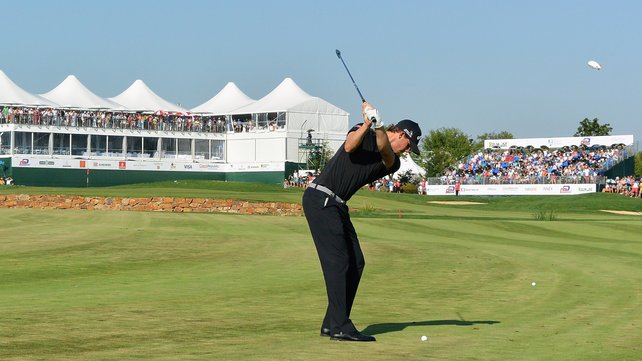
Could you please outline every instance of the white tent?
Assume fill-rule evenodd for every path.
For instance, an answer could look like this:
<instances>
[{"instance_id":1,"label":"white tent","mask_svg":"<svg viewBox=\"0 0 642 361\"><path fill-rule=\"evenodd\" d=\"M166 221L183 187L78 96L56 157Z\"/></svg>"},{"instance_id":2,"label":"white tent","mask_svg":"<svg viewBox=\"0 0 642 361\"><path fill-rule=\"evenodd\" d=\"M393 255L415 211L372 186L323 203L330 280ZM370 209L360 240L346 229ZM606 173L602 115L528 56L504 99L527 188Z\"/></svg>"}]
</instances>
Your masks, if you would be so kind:
<instances>
[{"instance_id":1,"label":"white tent","mask_svg":"<svg viewBox=\"0 0 642 361\"><path fill-rule=\"evenodd\" d=\"M204 113L218 115L223 115L228 114L234 110L248 105L255 102L256 100L250 98L238 88L234 82L228 82L224 88L219 91L216 95L204 103L191 109L192 112L199 113Z\"/></svg>"},{"instance_id":2,"label":"white tent","mask_svg":"<svg viewBox=\"0 0 642 361\"><path fill-rule=\"evenodd\" d=\"M425 176L426 172L425 170L415 163L411 156L406 154L401 156L400 159L401 164L399 170L393 174L393 178L397 179L400 175L405 173L410 170L412 174L417 175L422 177Z\"/></svg>"},{"instance_id":3,"label":"white tent","mask_svg":"<svg viewBox=\"0 0 642 361\"><path fill-rule=\"evenodd\" d=\"M142 80L138 79L128 88L117 96L108 99L124 106L133 111L152 112L160 111L181 113L185 114L189 112L188 110L172 103L162 98L152 91Z\"/></svg>"},{"instance_id":4,"label":"white tent","mask_svg":"<svg viewBox=\"0 0 642 361\"><path fill-rule=\"evenodd\" d=\"M328 102L318 97L311 96L300 88L291 78L285 78L279 85L268 94L259 100L249 105L237 109L231 112L231 114L251 114L260 113L283 112L287 112L287 129L294 131L298 131L303 128L327 132L339 132L346 133L348 124L348 113Z\"/></svg>"},{"instance_id":5,"label":"white tent","mask_svg":"<svg viewBox=\"0 0 642 361\"><path fill-rule=\"evenodd\" d=\"M53 102L34 94L29 93L17 85L0 69L0 104L43 107L58 107L58 105Z\"/></svg>"},{"instance_id":6,"label":"white tent","mask_svg":"<svg viewBox=\"0 0 642 361\"><path fill-rule=\"evenodd\" d=\"M47 93L41 94L41 96L51 101L56 103L63 108L99 109L122 109L123 107L96 95L87 88L73 75L70 75L55 88Z\"/></svg>"}]
</instances>

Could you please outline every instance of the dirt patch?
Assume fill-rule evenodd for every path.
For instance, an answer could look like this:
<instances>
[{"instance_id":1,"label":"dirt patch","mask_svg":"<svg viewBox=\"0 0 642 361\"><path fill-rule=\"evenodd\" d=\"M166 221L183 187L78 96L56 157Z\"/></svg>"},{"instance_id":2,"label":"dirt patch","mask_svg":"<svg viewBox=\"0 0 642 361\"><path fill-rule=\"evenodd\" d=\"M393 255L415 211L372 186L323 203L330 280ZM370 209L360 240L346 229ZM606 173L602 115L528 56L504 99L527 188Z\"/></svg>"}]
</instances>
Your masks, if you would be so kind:
<instances>
[{"instance_id":1,"label":"dirt patch","mask_svg":"<svg viewBox=\"0 0 642 361\"><path fill-rule=\"evenodd\" d=\"M602 212L606 212L615 214L624 215L635 215L642 216L642 212L628 211L609 210L601 210Z\"/></svg>"},{"instance_id":2,"label":"dirt patch","mask_svg":"<svg viewBox=\"0 0 642 361\"><path fill-rule=\"evenodd\" d=\"M14 194L12 195L0 195L0 208L64 209L87 210L140 211L157 211L187 213L188 212L213 213L261 214L270 215L299 216L303 214L301 205L297 203L269 202L252 202L237 200L194 198L153 197L139 198L66 196L62 195L40 195Z\"/></svg>"},{"instance_id":3,"label":"dirt patch","mask_svg":"<svg viewBox=\"0 0 642 361\"><path fill-rule=\"evenodd\" d=\"M457 205L469 205L488 204L486 203L478 202L464 201L429 201L428 203L438 204Z\"/></svg>"}]
</instances>

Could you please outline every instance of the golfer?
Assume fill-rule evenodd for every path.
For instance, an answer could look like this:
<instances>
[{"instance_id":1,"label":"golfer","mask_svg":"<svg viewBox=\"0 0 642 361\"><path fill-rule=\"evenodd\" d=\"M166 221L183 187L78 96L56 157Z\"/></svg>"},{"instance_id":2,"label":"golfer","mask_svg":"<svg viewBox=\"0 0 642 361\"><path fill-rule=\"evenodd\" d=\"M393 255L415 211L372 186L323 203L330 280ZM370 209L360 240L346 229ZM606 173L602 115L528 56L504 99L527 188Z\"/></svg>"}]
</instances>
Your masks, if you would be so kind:
<instances>
[{"instance_id":1,"label":"golfer","mask_svg":"<svg viewBox=\"0 0 642 361\"><path fill-rule=\"evenodd\" d=\"M375 341L374 337L360 333L350 319L350 314L365 263L356 232L350 219L349 210L346 202L363 186L396 171L400 168L399 155L410 150L419 155L418 140L422 133L417 123L410 120L404 120L385 129L377 110L365 101L362 105L363 122L350 129L343 144L326 166L322 172L308 187L304 193L302 202L304 211L320 261L327 291L328 305L321 328L321 336L328 336L334 340L357 341Z\"/></svg>"}]
</instances>

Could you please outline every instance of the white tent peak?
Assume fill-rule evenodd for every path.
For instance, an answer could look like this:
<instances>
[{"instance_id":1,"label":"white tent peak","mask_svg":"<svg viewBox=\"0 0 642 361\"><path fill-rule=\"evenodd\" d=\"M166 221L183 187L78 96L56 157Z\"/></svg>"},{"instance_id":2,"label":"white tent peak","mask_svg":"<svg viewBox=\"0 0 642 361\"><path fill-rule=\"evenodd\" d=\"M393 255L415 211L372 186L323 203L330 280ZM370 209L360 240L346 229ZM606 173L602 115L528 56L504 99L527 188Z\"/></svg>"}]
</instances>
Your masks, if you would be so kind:
<instances>
[{"instance_id":1,"label":"white tent peak","mask_svg":"<svg viewBox=\"0 0 642 361\"><path fill-rule=\"evenodd\" d=\"M238 114L264 112L286 111L295 106L310 100L314 98L299 87L290 77L286 78L276 87L269 93L257 101L247 106L238 109L232 112Z\"/></svg>"},{"instance_id":2,"label":"white tent peak","mask_svg":"<svg viewBox=\"0 0 642 361\"><path fill-rule=\"evenodd\" d=\"M400 167L398 171L393 174L393 178L397 179L403 174L410 170L412 174L414 174L423 177L426 175L426 171L422 168L412 159L410 155L406 154L401 156L400 157Z\"/></svg>"},{"instance_id":3,"label":"white tent peak","mask_svg":"<svg viewBox=\"0 0 642 361\"><path fill-rule=\"evenodd\" d=\"M275 88L272 91L258 101L265 103L290 103L286 108L308 100L312 97L295 83L293 79L287 77Z\"/></svg>"},{"instance_id":4,"label":"white tent peak","mask_svg":"<svg viewBox=\"0 0 642 361\"><path fill-rule=\"evenodd\" d=\"M336 132L345 133L347 126L349 113L341 109L321 98L310 95L304 91L290 78L285 78L280 84L269 93L259 100L246 106L234 110L229 114L250 114L287 112L287 129L300 131L304 128L309 129L322 130L326 132Z\"/></svg>"},{"instance_id":5,"label":"white tent peak","mask_svg":"<svg viewBox=\"0 0 642 361\"><path fill-rule=\"evenodd\" d=\"M119 108L119 104L115 104L103 98L98 96L92 92L85 86L73 75L69 75L56 87L50 91L40 95L43 97L58 104L64 108L102 109L114 109Z\"/></svg>"},{"instance_id":6,"label":"white tent peak","mask_svg":"<svg viewBox=\"0 0 642 361\"><path fill-rule=\"evenodd\" d=\"M326 113L341 113L347 116L346 112L328 103L324 100L320 98L312 96L299 87L292 79L288 77L283 80L280 84L269 93L257 101L247 106L234 110L233 113L238 114L261 113L294 110L308 111ZM301 107L306 109L295 109Z\"/></svg>"},{"instance_id":7,"label":"white tent peak","mask_svg":"<svg viewBox=\"0 0 642 361\"><path fill-rule=\"evenodd\" d=\"M31 106L36 106L57 107L58 105L37 95L28 92L16 84L0 69L0 104Z\"/></svg>"},{"instance_id":8,"label":"white tent peak","mask_svg":"<svg viewBox=\"0 0 642 361\"><path fill-rule=\"evenodd\" d=\"M124 91L118 95L107 99L123 105L131 110L149 112L162 111L187 113L188 110L172 103L160 97L154 92L141 80L137 79Z\"/></svg>"},{"instance_id":9,"label":"white tent peak","mask_svg":"<svg viewBox=\"0 0 642 361\"><path fill-rule=\"evenodd\" d=\"M254 103L256 100L250 98L242 91L238 87L234 82L228 82L216 95L204 103L191 109L192 112L203 113L207 113L219 115L227 114L235 109Z\"/></svg>"}]
</instances>

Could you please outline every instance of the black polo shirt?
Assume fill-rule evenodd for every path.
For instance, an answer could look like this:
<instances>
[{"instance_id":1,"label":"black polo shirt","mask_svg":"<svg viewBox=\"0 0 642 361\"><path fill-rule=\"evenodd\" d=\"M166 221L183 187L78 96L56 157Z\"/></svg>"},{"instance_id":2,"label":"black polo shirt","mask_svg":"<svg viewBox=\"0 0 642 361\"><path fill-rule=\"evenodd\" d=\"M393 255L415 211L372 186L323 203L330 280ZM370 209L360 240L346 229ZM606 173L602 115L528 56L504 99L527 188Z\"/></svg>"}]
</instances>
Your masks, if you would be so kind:
<instances>
[{"instance_id":1,"label":"black polo shirt","mask_svg":"<svg viewBox=\"0 0 642 361\"><path fill-rule=\"evenodd\" d=\"M399 157L395 155L395 161L390 169L386 168L376 144L376 135L374 130L369 129L365 135L363 141L356 150L351 153L347 153L344 148L345 142L341 145L339 149L326 165L322 172L314 182L330 189L338 196L344 200L347 201L363 186L385 176L393 173L400 168L400 161ZM355 131L361 127L364 123L360 123L351 129L348 133Z\"/></svg>"}]
</instances>

